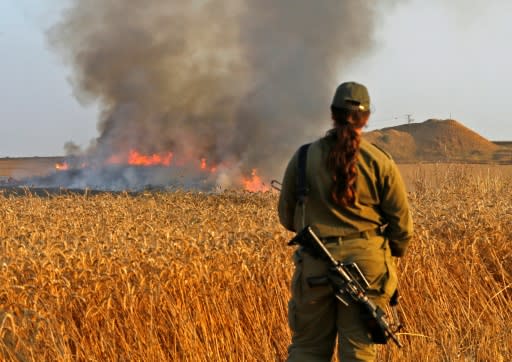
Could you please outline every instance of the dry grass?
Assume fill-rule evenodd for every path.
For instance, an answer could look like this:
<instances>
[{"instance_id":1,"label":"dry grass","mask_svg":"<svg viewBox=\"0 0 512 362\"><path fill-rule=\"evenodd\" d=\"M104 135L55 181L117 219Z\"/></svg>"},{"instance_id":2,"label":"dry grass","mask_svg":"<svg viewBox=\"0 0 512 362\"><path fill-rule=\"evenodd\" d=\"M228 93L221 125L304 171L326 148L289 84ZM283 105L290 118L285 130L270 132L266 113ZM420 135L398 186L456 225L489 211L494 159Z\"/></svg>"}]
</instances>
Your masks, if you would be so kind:
<instances>
[{"instance_id":1,"label":"dry grass","mask_svg":"<svg viewBox=\"0 0 512 362\"><path fill-rule=\"evenodd\" d=\"M478 169L474 167L446 165L430 175L425 174L415 180L415 192L411 194L411 201L415 212L416 236L408 257L400 261L401 285L404 295L402 306L405 314L408 334L406 338L412 345L396 354L390 360L447 361L512 361L512 313L510 309L512 298L512 223L512 176L505 176L499 168L492 172L487 168Z\"/></svg>"},{"instance_id":2,"label":"dry grass","mask_svg":"<svg viewBox=\"0 0 512 362\"><path fill-rule=\"evenodd\" d=\"M216 195L176 192L172 193L152 193L136 196L103 194L91 196L67 195L49 197L25 196L0 196L0 283L0 355L3 360L36 361L281 361L285 359L289 335L286 319L288 285L292 270L290 251L285 245L290 235L279 226L275 213L276 195L229 192ZM415 187L410 199L414 210L417 232L409 253L399 264L401 276L402 310L407 327L401 337L406 346L402 351L393 346L380 349L380 361L512 361L512 284L512 203L512 178L491 171L476 177L465 168L451 166L434 177L425 173L407 175Z\"/></svg>"}]
</instances>

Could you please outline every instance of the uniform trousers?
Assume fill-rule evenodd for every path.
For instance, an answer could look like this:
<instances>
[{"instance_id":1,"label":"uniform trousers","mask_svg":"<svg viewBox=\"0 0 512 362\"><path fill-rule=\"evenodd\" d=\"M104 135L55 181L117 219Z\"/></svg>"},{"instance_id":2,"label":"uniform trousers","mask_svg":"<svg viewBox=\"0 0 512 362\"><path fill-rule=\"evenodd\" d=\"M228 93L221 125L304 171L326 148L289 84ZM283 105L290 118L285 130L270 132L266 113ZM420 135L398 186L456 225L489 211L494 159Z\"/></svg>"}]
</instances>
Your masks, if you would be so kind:
<instances>
[{"instance_id":1,"label":"uniform trousers","mask_svg":"<svg viewBox=\"0 0 512 362\"><path fill-rule=\"evenodd\" d=\"M330 283L325 285L310 287L306 279L312 277L321 277L330 274L327 262L313 257L300 247L293 255L295 269L291 284L291 299L288 306L288 318L293 340L288 349L288 362L331 362L337 337L339 361L374 361L376 357L376 349L361 318L360 307L352 302L348 296L344 299L350 301L347 307L334 296L334 290ZM373 302L384 309L397 286L396 268L393 261L387 240L382 236L376 236L366 239L339 240L325 245L335 259L346 263L355 261L370 284L368 295Z\"/></svg>"}]
</instances>

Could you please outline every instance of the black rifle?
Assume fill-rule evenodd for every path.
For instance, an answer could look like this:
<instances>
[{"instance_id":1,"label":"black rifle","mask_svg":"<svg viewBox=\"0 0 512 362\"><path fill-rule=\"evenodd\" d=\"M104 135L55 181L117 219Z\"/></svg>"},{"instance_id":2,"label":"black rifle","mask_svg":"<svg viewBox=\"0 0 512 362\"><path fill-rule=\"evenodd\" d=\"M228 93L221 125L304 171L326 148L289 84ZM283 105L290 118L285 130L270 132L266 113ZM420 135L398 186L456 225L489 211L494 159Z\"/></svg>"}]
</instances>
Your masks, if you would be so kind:
<instances>
[{"instance_id":1,"label":"black rifle","mask_svg":"<svg viewBox=\"0 0 512 362\"><path fill-rule=\"evenodd\" d=\"M312 257L326 259L329 263L332 271L334 271L337 276L341 277L342 283L334 285L336 290L335 293L336 298L346 305L349 303L343 297L348 296L361 307L363 320L365 321L373 343L384 344L391 338L399 347L403 347L391 327L384 311L370 300L366 294L367 281L355 263L345 264L334 259L325 246L312 229L308 226L296 235L287 245L301 245ZM365 284L364 288L361 284Z\"/></svg>"}]
</instances>

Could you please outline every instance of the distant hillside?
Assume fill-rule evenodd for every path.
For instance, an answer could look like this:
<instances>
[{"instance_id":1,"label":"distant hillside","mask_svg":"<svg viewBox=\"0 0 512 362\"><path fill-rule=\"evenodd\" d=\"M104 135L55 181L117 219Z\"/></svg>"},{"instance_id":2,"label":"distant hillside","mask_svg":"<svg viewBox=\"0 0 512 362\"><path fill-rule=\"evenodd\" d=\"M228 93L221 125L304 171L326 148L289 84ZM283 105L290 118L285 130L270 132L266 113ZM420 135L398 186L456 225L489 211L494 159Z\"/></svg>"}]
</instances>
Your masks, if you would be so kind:
<instances>
[{"instance_id":1,"label":"distant hillside","mask_svg":"<svg viewBox=\"0 0 512 362\"><path fill-rule=\"evenodd\" d=\"M45 175L55 170L55 165L64 161L64 157L22 157L18 158L0 158L0 178L5 178L12 177L19 178L28 177L36 175L40 176Z\"/></svg>"},{"instance_id":2,"label":"distant hillside","mask_svg":"<svg viewBox=\"0 0 512 362\"><path fill-rule=\"evenodd\" d=\"M512 141L494 141L492 142L499 146L503 146L508 148L512 148Z\"/></svg>"},{"instance_id":3,"label":"distant hillside","mask_svg":"<svg viewBox=\"0 0 512 362\"><path fill-rule=\"evenodd\" d=\"M406 124L399 126L386 128L365 133L365 138L387 151L399 162L436 161L444 161L503 162L512 162L512 150L504 145L491 142L455 120L439 120L431 119L421 123Z\"/></svg>"}]
</instances>

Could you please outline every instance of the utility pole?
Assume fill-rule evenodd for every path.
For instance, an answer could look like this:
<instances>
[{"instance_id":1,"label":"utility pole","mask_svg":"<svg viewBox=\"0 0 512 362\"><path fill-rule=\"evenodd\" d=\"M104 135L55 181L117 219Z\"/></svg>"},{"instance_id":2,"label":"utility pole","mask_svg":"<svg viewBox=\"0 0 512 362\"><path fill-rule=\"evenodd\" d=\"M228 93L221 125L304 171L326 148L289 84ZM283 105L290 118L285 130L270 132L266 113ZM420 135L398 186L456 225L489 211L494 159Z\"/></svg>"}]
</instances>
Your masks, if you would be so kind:
<instances>
[{"instance_id":1,"label":"utility pole","mask_svg":"<svg viewBox=\"0 0 512 362\"><path fill-rule=\"evenodd\" d=\"M414 122L414 117L413 119L412 114L408 114L404 115L407 117L407 123L410 124Z\"/></svg>"}]
</instances>

